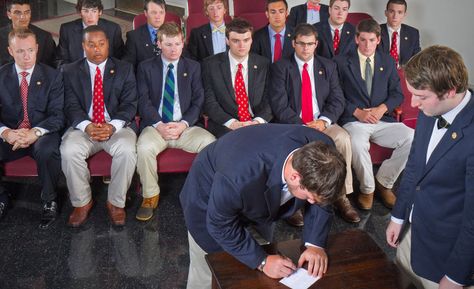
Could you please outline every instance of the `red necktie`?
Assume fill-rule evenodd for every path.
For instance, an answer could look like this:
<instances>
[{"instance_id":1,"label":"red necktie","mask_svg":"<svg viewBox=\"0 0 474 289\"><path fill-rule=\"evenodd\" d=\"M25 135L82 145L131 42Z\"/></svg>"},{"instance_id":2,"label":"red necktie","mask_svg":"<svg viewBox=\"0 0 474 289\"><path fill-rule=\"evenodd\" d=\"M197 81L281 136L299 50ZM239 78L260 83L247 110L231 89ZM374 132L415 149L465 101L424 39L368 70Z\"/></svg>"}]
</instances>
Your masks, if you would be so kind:
<instances>
[{"instance_id":1,"label":"red necktie","mask_svg":"<svg viewBox=\"0 0 474 289\"><path fill-rule=\"evenodd\" d=\"M27 129L31 128L31 125L29 121L27 108L28 98L28 83L26 79L26 78L29 74L28 72L24 71L20 73L22 77L20 85L20 94L22 102L22 105L24 116L19 126L19 128L27 128Z\"/></svg>"},{"instance_id":2,"label":"red necktie","mask_svg":"<svg viewBox=\"0 0 474 289\"><path fill-rule=\"evenodd\" d=\"M276 35L275 33L274 55L273 60L273 62L279 61L278 60L281 58L282 50L281 36L278 32Z\"/></svg>"},{"instance_id":3,"label":"red necktie","mask_svg":"<svg viewBox=\"0 0 474 289\"><path fill-rule=\"evenodd\" d=\"M101 73L101 72L98 66L96 68L96 72L94 80L93 99L93 113L92 122L95 123L103 123L105 122L104 111L104 104L103 83Z\"/></svg>"},{"instance_id":4,"label":"red necktie","mask_svg":"<svg viewBox=\"0 0 474 289\"><path fill-rule=\"evenodd\" d=\"M311 80L307 69L308 64L306 62L303 66L302 77L302 96L301 94L302 100L302 120L305 124L310 122L313 121L312 96Z\"/></svg>"},{"instance_id":5,"label":"red necktie","mask_svg":"<svg viewBox=\"0 0 474 289\"><path fill-rule=\"evenodd\" d=\"M308 2L307 5L307 9L309 10L320 11L320 7L319 3L318 5L311 4L313 3Z\"/></svg>"},{"instance_id":6,"label":"red necktie","mask_svg":"<svg viewBox=\"0 0 474 289\"><path fill-rule=\"evenodd\" d=\"M335 55L337 55L339 52L339 44L340 42L339 29L335 29L334 33L333 42L333 47Z\"/></svg>"},{"instance_id":7,"label":"red necktie","mask_svg":"<svg viewBox=\"0 0 474 289\"><path fill-rule=\"evenodd\" d=\"M399 56L398 52L397 43L398 32L396 31L395 30L392 34L392 39L390 51L390 54L395 61L398 67L399 60Z\"/></svg>"},{"instance_id":8,"label":"red necktie","mask_svg":"<svg viewBox=\"0 0 474 289\"><path fill-rule=\"evenodd\" d=\"M251 119L248 107L248 103L249 103L247 94L245 88L245 84L243 79L242 68L242 64L238 64L238 69L235 78L234 88L236 97L236 101L238 105L238 115L239 119L241 122L250 121Z\"/></svg>"}]
</instances>

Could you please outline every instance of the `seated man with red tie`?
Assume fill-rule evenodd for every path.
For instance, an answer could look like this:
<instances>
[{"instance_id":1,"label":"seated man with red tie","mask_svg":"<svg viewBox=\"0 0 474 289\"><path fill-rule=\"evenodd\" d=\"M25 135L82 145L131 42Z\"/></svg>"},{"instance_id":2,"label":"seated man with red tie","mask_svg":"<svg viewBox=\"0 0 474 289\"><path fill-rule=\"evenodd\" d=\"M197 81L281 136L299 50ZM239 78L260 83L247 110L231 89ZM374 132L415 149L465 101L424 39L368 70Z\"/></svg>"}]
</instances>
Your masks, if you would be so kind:
<instances>
[{"instance_id":1,"label":"seated man with red tie","mask_svg":"<svg viewBox=\"0 0 474 289\"><path fill-rule=\"evenodd\" d=\"M321 0L308 0L307 3L295 6L291 9L288 20L288 24L293 27L295 27L301 23L305 23L314 24L320 22L326 22L329 16L328 11L328 6L324 4L320 4Z\"/></svg>"},{"instance_id":2,"label":"seated man with red tie","mask_svg":"<svg viewBox=\"0 0 474 289\"><path fill-rule=\"evenodd\" d=\"M266 123L272 119L271 109L267 97L267 81L269 74L269 61L262 56L250 52L253 28L247 20L235 17L226 27L226 41L229 46L230 50L207 58L203 63L203 81L205 93L205 102L204 109L208 116L208 130L218 138L228 132L245 126Z\"/></svg>"},{"instance_id":3,"label":"seated man with red tie","mask_svg":"<svg viewBox=\"0 0 474 289\"><path fill-rule=\"evenodd\" d=\"M268 0L266 6L266 15L269 21L268 25L260 29L254 33L251 51L257 54L264 56L272 62L276 62L283 57L290 57L294 51L291 41L293 32L293 28L286 24L286 18L288 14L288 3L284 0Z\"/></svg>"},{"instance_id":4,"label":"seated man with red tie","mask_svg":"<svg viewBox=\"0 0 474 289\"><path fill-rule=\"evenodd\" d=\"M141 118L140 126L142 130L137 143L137 168L142 185L143 197L143 202L136 215L137 220L146 221L153 217L153 211L158 205L160 190L158 183L157 164L156 157L168 147L177 148L193 153L197 153L215 140L214 136L203 128L194 125L199 118L204 100L200 67L196 61L181 57L184 44L183 35L179 26L173 23L164 23L158 31L158 45L162 51L161 56L144 61L138 66L137 75L137 82L139 98L139 114Z\"/></svg>"},{"instance_id":5,"label":"seated man with red tie","mask_svg":"<svg viewBox=\"0 0 474 289\"><path fill-rule=\"evenodd\" d=\"M344 96L339 83L338 72L334 62L313 54L318 44L316 31L313 25L307 24L301 24L296 27L292 44L295 50L294 55L290 58L281 60L271 66L269 91L271 107L275 117L275 122L305 125L328 135L335 143L337 149L345 158L347 172L342 196L334 205L344 219L349 222L359 222L360 218L357 212L352 206L346 195L353 192L351 162L352 155L350 135L336 123L343 112L345 103Z\"/></svg>"},{"instance_id":6,"label":"seated man with red tie","mask_svg":"<svg viewBox=\"0 0 474 289\"><path fill-rule=\"evenodd\" d=\"M137 111L137 97L135 77L132 64L109 57L109 42L104 29L95 24L84 29L82 46L86 54L85 58L63 66L63 71L65 94L65 114L70 127L64 134L61 146L62 169L65 174L71 202L74 208L69 218L68 224L73 227L79 227L85 222L93 204L90 182L90 174L86 159L103 149L112 156L111 179L108 189L107 209L113 225L124 226L126 217L125 208L126 194L135 171L136 159L136 127L134 119Z\"/></svg>"},{"instance_id":7,"label":"seated man with red tie","mask_svg":"<svg viewBox=\"0 0 474 289\"><path fill-rule=\"evenodd\" d=\"M0 70L0 131L0 135L3 140L0 144L0 162L7 162L28 155L35 159L37 164L40 183L42 188L41 199L43 203L42 214L40 221L40 228L47 228L56 218L58 209L56 187L61 171L61 163L59 150L60 136L59 132L64 126L63 108L64 104L64 94L62 78L60 72L50 67L40 63L36 63L38 48L35 34L31 30L24 28L11 30L8 36L9 52L15 62L4 65ZM5 213L8 206L8 198L7 193L0 181L0 219Z\"/></svg>"},{"instance_id":8,"label":"seated man with red tie","mask_svg":"<svg viewBox=\"0 0 474 289\"><path fill-rule=\"evenodd\" d=\"M191 31L187 47L187 53L190 58L200 62L210 56L226 51L227 47L225 37L225 32L226 26L224 21L227 10L227 1L223 0L204 0L204 12L209 19L209 23L203 25L193 29Z\"/></svg>"},{"instance_id":9,"label":"seated man with red tie","mask_svg":"<svg viewBox=\"0 0 474 289\"><path fill-rule=\"evenodd\" d=\"M407 13L407 4L405 0L389 0L386 7L385 14L387 18L387 23L381 25L381 42L378 47L384 52L388 53L393 57L398 66L404 65L409 59L421 50L419 32L416 28L410 26L402 23Z\"/></svg>"},{"instance_id":10,"label":"seated man with red tie","mask_svg":"<svg viewBox=\"0 0 474 289\"><path fill-rule=\"evenodd\" d=\"M329 20L315 24L315 26L318 32L319 42L316 52L319 55L331 59L339 55L345 55L356 50L355 39L354 41L355 34L355 30L354 26L346 21L351 3L350 0L330 0L329 5Z\"/></svg>"}]
</instances>

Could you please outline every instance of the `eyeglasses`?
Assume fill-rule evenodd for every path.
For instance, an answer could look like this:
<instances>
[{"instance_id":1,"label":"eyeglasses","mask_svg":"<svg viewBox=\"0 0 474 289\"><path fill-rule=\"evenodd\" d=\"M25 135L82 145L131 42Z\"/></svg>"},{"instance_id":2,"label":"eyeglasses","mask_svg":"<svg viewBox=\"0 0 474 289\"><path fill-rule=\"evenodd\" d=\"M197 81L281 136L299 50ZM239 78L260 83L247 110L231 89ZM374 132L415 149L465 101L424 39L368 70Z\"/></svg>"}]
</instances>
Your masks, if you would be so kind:
<instances>
[{"instance_id":1,"label":"eyeglasses","mask_svg":"<svg viewBox=\"0 0 474 289\"><path fill-rule=\"evenodd\" d=\"M32 15L31 14L31 10L19 11L21 10L15 10L12 12L11 13L17 17L26 16Z\"/></svg>"},{"instance_id":2,"label":"eyeglasses","mask_svg":"<svg viewBox=\"0 0 474 289\"><path fill-rule=\"evenodd\" d=\"M302 47L311 47L317 44L315 43L317 42L307 42L295 41L295 44Z\"/></svg>"}]
</instances>

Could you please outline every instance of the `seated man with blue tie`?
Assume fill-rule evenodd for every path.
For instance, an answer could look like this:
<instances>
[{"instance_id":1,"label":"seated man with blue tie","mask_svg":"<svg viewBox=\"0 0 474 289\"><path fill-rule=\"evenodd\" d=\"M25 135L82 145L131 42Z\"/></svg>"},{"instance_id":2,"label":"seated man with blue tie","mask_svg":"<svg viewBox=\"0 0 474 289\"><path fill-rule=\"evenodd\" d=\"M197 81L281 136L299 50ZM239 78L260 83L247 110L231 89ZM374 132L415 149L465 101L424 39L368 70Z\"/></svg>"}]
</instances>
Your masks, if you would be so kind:
<instances>
[{"instance_id":1,"label":"seated man with blue tie","mask_svg":"<svg viewBox=\"0 0 474 289\"><path fill-rule=\"evenodd\" d=\"M346 195L353 192L351 161L352 155L350 135L336 123L343 112L345 103L344 95L340 86L337 69L335 63L327 59L313 54L318 44L316 31L313 25L303 23L296 26L293 43L295 54L290 58L281 60L271 66L269 91L271 107L275 117L275 121L281 123L288 123L305 125L328 135L335 143L337 149L345 158L347 172L342 196L334 205L344 219L349 222L359 222L360 218L357 212L352 206Z\"/></svg>"},{"instance_id":2,"label":"seated man with blue tie","mask_svg":"<svg viewBox=\"0 0 474 289\"><path fill-rule=\"evenodd\" d=\"M379 47L383 52L388 53L393 57L398 66L404 65L410 58L421 50L420 43L419 31L413 27L402 23L407 13L407 4L405 0L388 0L385 12L387 23L381 25L381 40Z\"/></svg>"},{"instance_id":3,"label":"seated man with blue tie","mask_svg":"<svg viewBox=\"0 0 474 289\"><path fill-rule=\"evenodd\" d=\"M126 36L127 40L125 46L125 51L122 60L129 62L136 68L139 63L144 60L156 56L160 55L161 51L157 45L157 31L162 24L164 23L166 11L166 4L164 0L145 0L144 7L144 14L147 20L146 24L139 27L135 27L135 29L127 32Z\"/></svg>"},{"instance_id":4,"label":"seated man with blue tie","mask_svg":"<svg viewBox=\"0 0 474 289\"><path fill-rule=\"evenodd\" d=\"M43 202L42 214L40 222L40 228L47 228L56 218L58 211L56 187L61 171L61 162L59 150L60 132L64 126L64 116L63 112L64 100L64 93L61 73L48 66L36 62L37 58L38 46L35 35L30 29L20 28L11 31L8 36L9 45L8 49L10 54L14 59L14 63L4 65L0 70L0 130L0 135L3 140L0 144L0 162L7 162L28 155L35 159L37 164L39 180L42 187L41 198ZM0 218L5 214L8 204L8 195L0 181Z\"/></svg>"},{"instance_id":5,"label":"seated man with blue tie","mask_svg":"<svg viewBox=\"0 0 474 289\"><path fill-rule=\"evenodd\" d=\"M181 57L184 44L183 35L179 26L173 23L164 23L158 31L158 45L162 51L161 56L144 61L138 67L137 76L139 100L139 114L141 118L140 126L142 130L137 142L137 168L142 185L143 197L143 202L136 215L137 219L143 221L149 220L153 215L153 211L158 205L160 190L158 183L157 164L156 157L168 147L177 148L193 153L197 153L215 140L214 136L203 128L194 125L200 116L201 110L204 100L200 67L199 63L192 60Z\"/></svg>"},{"instance_id":6,"label":"seated man with blue tie","mask_svg":"<svg viewBox=\"0 0 474 289\"><path fill-rule=\"evenodd\" d=\"M272 62L276 62L281 58L285 58L289 57L293 54L294 49L291 43L293 31L293 27L286 24L286 18L288 14L288 3L284 0L268 0L266 4L266 11L265 13L270 23L254 33L252 42L251 51L257 54L264 56Z\"/></svg>"},{"instance_id":7,"label":"seated man with blue tie","mask_svg":"<svg viewBox=\"0 0 474 289\"><path fill-rule=\"evenodd\" d=\"M199 27L192 29L189 38L187 46L187 52L190 58L200 62L209 56L225 52L227 48L225 32L226 28L225 21L225 16L227 12L227 1L223 0L204 0L204 12L209 19L209 22Z\"/></svg>"},{"instance_id":8,"label":"seated man with blue tie","mask_svg":"<svg viewBox=\"0 0 474 289\"><path fill-rule=\"evenodd\" d=\"M112 156L111 175L106 206L113 225L124 226L126 217L125 208L126 194L135 171L136 159L136 131L135 117L137 110L137 97L135 75L131 64L108 56L109 43L104 29L96 25L92 25L83 30L83 48L86 53L86 58L63 66L63 72L65 92L65 114L70 127L64 134L61 146L62 169L65 174L71 202L74 208L69 217L68 224L73 227L79 227L86 221L93 204L92 194L90 184L90 174L86 159L103 149Z\"/></svg>"},{"instance_id":9,"label":"seated man with blue tie","mask_svg":"<svg viewBox=\"0 0 474 289\"><path fill-rule=\"evenodd\" d=\"M296 27L299 23L305 23L314 24L320 22L326 22L329 16L328 10L328 6L324 4L320 4L321 0L308 0L307 3L295 6L291 9L288 20L288 24L293 27Z\"/></svg>"},{"instance_id":10,"label":"seated man with blue tie","mask_svg":"<svg viewBox=\"0 0 474 289\"><path fill-rule=\"evenodd\" d=\"M228 132L246 126L266 123L272 119L271 109L267 97L267 80L269 76L269 60L259 55L250 52L253 27L247 20L240 18L234 18L226 27L226 41L229 46L229 51L218 54L208 58L202 64L205 99L204 110L208 116L208 130L218 138Z\"/></svg>"},{"instance_id":11,"label":"seated man with blue tie","mask_svg":"<svg viewBox=\"0 0 474 289\"><path fill-rule=\"evenodd\" d=\"M315 24L319 37L319 44L316 51L318 55L331 59L339 55L345 55L355 51L356 50L355 37L355 27L346 21L351 3L350 0L330 0L329 5L329 19Z\"/></svg>"},{"instance_id":12,"label":"seated man with blue tie","mask_svg":"<svg viewBox=\"0 0 474 289\"><path fill-rule=\"evenodd\" d=\"M357 51L349 55L336 57L335 60L338 66L341 84L345 97L346 103L344 112L338 122L350 133L352 148L352 164L357 177L360 183L360 193L357 200L360 208L366 210L371 210L373 203L374 191L377 191L386 207L393 208L396 198L392 190L393 185L406 164L413 137L413 130L402 123L397 122L393 116L394 109L400 105L403 99L399 78L394 60L387 54L376 51L377 46L380 41L380 27L376 21L372 19L361 20L357 27L355 40L358 46ZM391 157L383 162L374 178L372 162L369 152L370 142L386 147L394 149Z\"/></svg>"}]
</instances>

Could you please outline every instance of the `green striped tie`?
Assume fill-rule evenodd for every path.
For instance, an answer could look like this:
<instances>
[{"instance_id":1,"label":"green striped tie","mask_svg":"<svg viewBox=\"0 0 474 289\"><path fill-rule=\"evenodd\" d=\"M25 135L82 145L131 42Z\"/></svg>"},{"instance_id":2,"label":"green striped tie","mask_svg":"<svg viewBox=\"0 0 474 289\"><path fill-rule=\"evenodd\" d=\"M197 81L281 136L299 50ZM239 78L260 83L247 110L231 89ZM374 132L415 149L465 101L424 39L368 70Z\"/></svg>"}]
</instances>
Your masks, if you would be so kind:
<instances>
[{"instance_id":1,"label":"green striped tie","mask_svg":"<svg viewBox=\"0 0 474 289\"><path fill-rule=\"evenodd\" d=\"M175 81L173 71L174 66L171 62L168 66L168 71L166 76L164 93L163 94L162 120L165 123L172 121L173 121L174 100L175 90Z\"/></svg>"}]
</instances>

